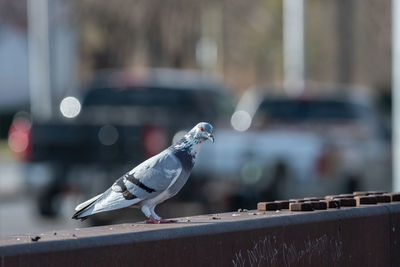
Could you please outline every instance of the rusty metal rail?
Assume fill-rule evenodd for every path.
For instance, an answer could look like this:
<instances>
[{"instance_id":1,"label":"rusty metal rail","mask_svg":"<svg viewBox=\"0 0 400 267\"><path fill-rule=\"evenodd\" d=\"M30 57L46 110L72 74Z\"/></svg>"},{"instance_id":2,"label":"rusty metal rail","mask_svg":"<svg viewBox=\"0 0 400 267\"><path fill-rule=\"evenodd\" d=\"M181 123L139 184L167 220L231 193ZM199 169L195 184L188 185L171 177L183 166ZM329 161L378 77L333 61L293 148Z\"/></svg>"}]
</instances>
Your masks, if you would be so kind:
<instances>
[{"instance_id":1,"label":"rusty metal rail","mask_svg":"<svg viewBox=\"0 0 400 267\"><path fill-rule=\"evenodd\" d=\"M36 235L21 235L0 239L0 266L184 266L400 266L400 202L374 204L334 209L294 212L286 209L267 211L247 211L180 218L178 224L160 225L149 225L138 223L86 228L43 233Z\"/></svg>"}]
</instances>

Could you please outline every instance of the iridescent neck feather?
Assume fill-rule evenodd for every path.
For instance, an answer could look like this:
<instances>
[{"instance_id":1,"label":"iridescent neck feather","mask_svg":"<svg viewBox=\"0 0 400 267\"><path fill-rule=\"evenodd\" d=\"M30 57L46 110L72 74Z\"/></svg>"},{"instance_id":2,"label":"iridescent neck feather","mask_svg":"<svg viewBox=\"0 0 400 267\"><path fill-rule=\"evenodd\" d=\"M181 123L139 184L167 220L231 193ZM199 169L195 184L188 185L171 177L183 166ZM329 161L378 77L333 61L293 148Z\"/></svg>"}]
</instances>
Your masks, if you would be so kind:
<instances>
[{"instance_id":1,"label":"iridescent neck feather","mask_svg":"<svg viewBox=\"0 0 400 267\"><path fill-rule=\"evenodd\" d=\"M173 145L171 146L176 150L184 150L188 152L193 158L197 155L200 149L202 143L200 139L195 137L195 133L193 132L189 132L176 143Z\"/></svg>"}]
</instances>

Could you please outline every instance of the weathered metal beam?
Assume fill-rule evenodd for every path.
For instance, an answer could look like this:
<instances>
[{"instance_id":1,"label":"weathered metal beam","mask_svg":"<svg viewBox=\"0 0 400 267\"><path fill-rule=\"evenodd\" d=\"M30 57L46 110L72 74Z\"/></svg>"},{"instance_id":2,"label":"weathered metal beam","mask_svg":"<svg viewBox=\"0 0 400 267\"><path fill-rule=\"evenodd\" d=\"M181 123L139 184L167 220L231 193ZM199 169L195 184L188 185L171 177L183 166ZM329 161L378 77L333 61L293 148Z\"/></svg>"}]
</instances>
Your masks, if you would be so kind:
<instances>
[{"instance_id":1,"label":"weathered metal beam","mask_svg":"<svg viewBox=\"0 0 400 267\"><path fill-rule=\"evenodd\" d=\"M126 224L49 232L31 236L25 235L9 237L0 239L0 266L217 266L400 266L400 203L386 203L382 204L307 212L292 212L287 210L262 212L252 211L197 216L179 219L179 223L166 225Z\"/></svg>"}]
</instances>

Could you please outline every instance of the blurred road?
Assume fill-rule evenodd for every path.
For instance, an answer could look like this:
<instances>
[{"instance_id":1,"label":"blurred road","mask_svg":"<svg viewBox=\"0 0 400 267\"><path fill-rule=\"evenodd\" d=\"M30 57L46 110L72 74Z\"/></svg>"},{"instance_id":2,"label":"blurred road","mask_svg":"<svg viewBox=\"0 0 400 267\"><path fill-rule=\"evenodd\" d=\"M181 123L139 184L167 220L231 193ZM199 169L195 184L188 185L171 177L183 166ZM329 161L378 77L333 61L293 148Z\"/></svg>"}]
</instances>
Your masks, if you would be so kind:
<instances>
[{"instance_id":1,"label":"blurred road","mask_svg":"<svg viewBox=\"0 0 400 267\"><path fill-rule=\"evenodd\" d=\"M3 141L0 145L0 237L12 235L31 233L64 229L69 229L86 226L86 224L81 222L69 219L74 210L75 200L70 197L63 201L62 209L60 218L56 219L46 219L39 216L36 209L35 203L25 190L24 181L23 170L20 165L9 153L6 146Z\"/></svg>"}]
</instances>

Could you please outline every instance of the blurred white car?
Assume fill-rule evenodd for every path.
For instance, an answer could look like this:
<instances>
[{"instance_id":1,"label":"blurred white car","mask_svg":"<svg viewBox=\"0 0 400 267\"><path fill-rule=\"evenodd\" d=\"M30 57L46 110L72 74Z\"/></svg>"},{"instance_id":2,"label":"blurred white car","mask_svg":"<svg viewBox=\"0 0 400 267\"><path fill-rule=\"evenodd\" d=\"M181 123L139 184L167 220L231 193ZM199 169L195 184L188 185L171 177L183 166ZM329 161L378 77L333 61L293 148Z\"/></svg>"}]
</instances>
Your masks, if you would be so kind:
<instances>
[{"instance_id":1,"label":"blurred white car","mask_svg":"<svg viewBox=\"0 0 400 267\"><path fill-rule=\"evenodd\" d=\"M391 180L391 160L389 143L384 137L384 132L371 103L364 91L348 86L338 85L332 93L320 94L305 94L295 98L279 95L266 94L264 88L249 89L240 100L231 118L231 127L216 127L215 132L216 143L212 146L204 146L204 152L200 153L196 171L202 173L201 177L211 177L210 188L223 188L229 198L236 199L235 195L249 196L257 201L271 199L300 197L349 192L357 190L390 190Z\"/></svg>"}]
</instances>

